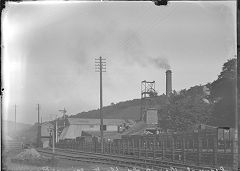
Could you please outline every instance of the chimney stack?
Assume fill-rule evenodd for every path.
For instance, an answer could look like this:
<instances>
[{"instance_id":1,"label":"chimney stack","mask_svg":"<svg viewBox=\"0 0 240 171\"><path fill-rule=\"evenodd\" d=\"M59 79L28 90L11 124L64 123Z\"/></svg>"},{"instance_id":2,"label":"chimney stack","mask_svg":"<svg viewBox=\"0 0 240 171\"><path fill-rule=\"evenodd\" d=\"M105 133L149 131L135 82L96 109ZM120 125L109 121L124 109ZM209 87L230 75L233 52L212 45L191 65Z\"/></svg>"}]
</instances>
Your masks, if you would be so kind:
<instances>
[{"instance_id":1,"label":"chimney stack","mask_svg":"<svg viewBox=\"0 0 240 171\"><path fill-rule=\"evenodd\" d=\"M169 96L172 92L172 71L171 70L167 70L166 73L166 95Z\"/></svg>"}]
</instances>

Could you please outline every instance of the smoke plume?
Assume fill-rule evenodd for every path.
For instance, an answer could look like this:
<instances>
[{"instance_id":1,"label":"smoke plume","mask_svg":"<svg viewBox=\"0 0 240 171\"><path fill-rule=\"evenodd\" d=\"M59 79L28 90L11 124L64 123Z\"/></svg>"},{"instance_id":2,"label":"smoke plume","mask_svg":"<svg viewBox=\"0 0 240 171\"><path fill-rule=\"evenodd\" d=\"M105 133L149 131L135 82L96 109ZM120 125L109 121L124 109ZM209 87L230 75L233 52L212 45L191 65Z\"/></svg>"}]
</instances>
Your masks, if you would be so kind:
<instances>
[{"instance_id":1,"label":"smoke plume","mask_svg":"<svg viewBox=\"0 0 240 171\"><path fill-rule=\"evenodd\" d=\"M119 47L121 47L121 50L125 53L124 55L128 56L125 59L128 64L131 63L137 63L141 65L141 66L154 65L154 66L165 70L169 70L170 69L170 65L167 58L163 55L161 53L161 57L152 57L145 49L145 45L143 40L142 42L141 36L134 31L128 29L124 31L123 31L120 38L119 39L121 43L120 43Z\"/></svg>"},{"instance_id":2,"label":"smoke plume","mask_svg":"<svg viewBox=\"0 0 240 171\"><path fill-rule=\"evenodd\" d=\"M169 63L168 60L169 59L163 58L157 57L159 58L154 58L150 60L158 67L165 70L169 70L171 68Z\"/></svg>"}]
</instances>

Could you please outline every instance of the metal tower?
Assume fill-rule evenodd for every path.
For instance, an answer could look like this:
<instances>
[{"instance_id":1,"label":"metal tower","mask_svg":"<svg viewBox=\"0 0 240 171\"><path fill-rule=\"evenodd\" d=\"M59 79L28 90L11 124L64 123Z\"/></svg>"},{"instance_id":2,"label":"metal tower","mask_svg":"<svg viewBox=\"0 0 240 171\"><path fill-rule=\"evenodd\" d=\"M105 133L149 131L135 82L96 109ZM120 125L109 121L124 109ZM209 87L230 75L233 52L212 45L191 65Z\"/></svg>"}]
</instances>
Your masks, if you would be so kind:
<instances>
[{"instance_id":1,"label":"metal tower","mask_svg":"<svg viewBox=\"0 0 240 171\"><path fill-rule=\"evenodd\" d=\"M146 113L146 110L151 107L153 106L152 96L153 97L157 95L157 92L155 90L155 81L152 81L152 82L144 80L144 81L141 82L141 113L140 120L143 120Z\"/></svg>"}]
</instances>

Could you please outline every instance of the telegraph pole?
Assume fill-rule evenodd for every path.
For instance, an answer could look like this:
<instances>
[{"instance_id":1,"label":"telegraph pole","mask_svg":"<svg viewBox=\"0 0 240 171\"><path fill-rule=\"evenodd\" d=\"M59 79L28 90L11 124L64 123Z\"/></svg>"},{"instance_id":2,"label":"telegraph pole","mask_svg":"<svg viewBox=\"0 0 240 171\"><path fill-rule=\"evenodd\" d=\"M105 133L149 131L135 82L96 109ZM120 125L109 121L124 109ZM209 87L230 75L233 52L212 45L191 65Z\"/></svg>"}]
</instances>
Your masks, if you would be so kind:
<instances>
[{"instance_id":1,"label":"telegraph pole","mask_svg":"<svg viewBox=\"0 0 240 171\"><path fill-rule=\"evenodd\" d=\"M66 112L67 112L65 108L65 106L63 110L60 110L58 111L63 113L64 125L64 129L66 125L65 120Z\"/></svg>"},{"instance_id":2,"label":"telegraph pole","mask_svg":"<svg viewBox=\"0 0 240 171\"><path fill-rule=\"evenodd\" d=\"M3 94L4 88L1 87L1 114L0 121L2 124L3 116L3 108L2 110L3 104L3 99L2 101L3 97ZM0 131L1 135L3 135L2 132L2 127L0 127ZM2 84L1 83L1 85L2 85ZM2 141L1 140L1 142L2 142ZM1 144L2 146L2 143Z\"/></svg>"},{"instance_id":3,"label":"telegraph pole","mask_svg":"<svg viewBox=\"0 0 240 171\"><path fill-rule=\"evenodd\" d=\"M55 137L56 135L55 141L57 144L58 140L58 126L57 122L58 120L56 118L56 122L55 126L56 124L55 131Z\"/></svg>"},{"instance_id":4,"label":"telegraph pole","mask_svg":"<svg viewBox=\"0 0 240 171\"><path fill-rule=\"evenodd\" d=\"M38 103L37 107L38 106L37 110L38 110L38 125L40 123L39 120L40 121L39 117L40 119L40 113L39 115L40 111L40 107Z\"/></svg>"},{"instance_id":5,"label":"telegraph pole","mask_svg":"<svg viewBox=\"0 0 240 171\"><path fill-rule=\"evenodd\" d=\"M15 133L16 131L16 103L15 105Z\"/></svg>"},{"instance_id":6,"label":"telegraph pole","mask_svg":"<svg viewBox=\"0 0 240 171\"><path fill-rule=\"evenodd\" d=\"M38 129L37 138L37 146L40 147L40 135L41 137L40 128L40 107L38 103L37 107L38 106L37 108L38 112L38 121L37 125Z\"/></svg>"},{"instance_id":7,"label":"telegraph pole","mask_svg":"<svg viewBox=\"0 0 240 171\"><path fill-rule=\"evenodd\" d=\"M239 141L238 139L239 131L238 133L239 129L238 124L239 124L238 107L238 92L239 94L238 90L237 79L236 79L235 96L235 126L234 130L233 147L233 171L237 171L239 167L239 151L238 151L239 149L238 144L239 146L238 141ZM237 66L237 60L239 59L236 59L235 67L236 71L236 78L237 78L237 71L238 73Z\"/></svg>"},{"instance_id":8,"label":"telegraph pole","mask_svg":"<svg viewBox=\"0 0 240 171\"><path fill-rule=\"evenodd\" d=\"M95 71L100 73L100 123L101 139L101 153L104 153L104 146L103 131L103 121L102 106L102 72L106 72L106 59L105 59L100 56L99 58L95 59Z\"/></svg>"}]
</instances>

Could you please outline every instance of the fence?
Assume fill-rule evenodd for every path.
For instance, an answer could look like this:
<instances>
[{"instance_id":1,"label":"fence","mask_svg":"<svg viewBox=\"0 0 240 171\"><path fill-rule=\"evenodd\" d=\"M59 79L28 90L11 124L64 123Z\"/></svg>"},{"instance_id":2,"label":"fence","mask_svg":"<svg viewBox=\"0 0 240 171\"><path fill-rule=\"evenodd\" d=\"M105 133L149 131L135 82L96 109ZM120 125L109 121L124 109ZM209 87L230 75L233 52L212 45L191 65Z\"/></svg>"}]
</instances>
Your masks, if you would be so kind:
<instances>
[{"instance_id":1,"label":"fence","mask_svg":"<svg viewBox=\"0 0 240 171\"><path fill-rule=\"evenodd\" d=\"M132 156L138 158L145 158L155 160L160 160L178 163L201 165L215 167L223 166L224 167L231 168L233 164L233 143L232 138L228 137L223 138L225 139L219 138L218 131L199 131L201 132L185 133L172 134L146 135L143 136L139 135L134 135L124 136L120 139L116 139L113 141L104 141L104 153L109 154L127 156ZM76 149L82 151L98 153L102 152L101 151L101 146L99 142L94 140L92 141L87 141L82 139L79 141L74 140L68 141L62 141L55 145L59 148L65 148Z\"/></svg>"}]
</instances>

